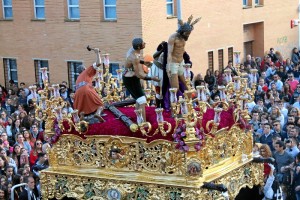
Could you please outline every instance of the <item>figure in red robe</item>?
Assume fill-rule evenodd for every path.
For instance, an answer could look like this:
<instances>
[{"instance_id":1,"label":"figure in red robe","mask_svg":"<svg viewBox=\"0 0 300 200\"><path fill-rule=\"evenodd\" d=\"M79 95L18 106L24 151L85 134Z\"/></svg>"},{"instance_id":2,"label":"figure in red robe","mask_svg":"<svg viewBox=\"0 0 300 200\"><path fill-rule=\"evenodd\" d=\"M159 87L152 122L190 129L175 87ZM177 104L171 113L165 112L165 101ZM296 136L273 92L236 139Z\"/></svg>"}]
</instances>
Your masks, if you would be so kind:
<instances>
[{"instance_id":1,"label":"figure in red robe","mask_svg":"<svg viewBox=\"0 0 300 200\"><path fill-rule=\"evenodd\" d=\"M76 81L76 90L74 100L74 108L78 110L78 113L80 113L80 115L89 115L95 112L94 117L97 118L100 122L104 122L104 120L101 116L101 113L103 109L103 103L99 96L95 90L92 84L93 79L96 73L98 68L101 64L101 60L99 50L100 49L96 48L94 50L96 54L96 63L86 69L82 66L84 68L80 69L83 70L78 77Z\"/></svg>"}]
</instances>

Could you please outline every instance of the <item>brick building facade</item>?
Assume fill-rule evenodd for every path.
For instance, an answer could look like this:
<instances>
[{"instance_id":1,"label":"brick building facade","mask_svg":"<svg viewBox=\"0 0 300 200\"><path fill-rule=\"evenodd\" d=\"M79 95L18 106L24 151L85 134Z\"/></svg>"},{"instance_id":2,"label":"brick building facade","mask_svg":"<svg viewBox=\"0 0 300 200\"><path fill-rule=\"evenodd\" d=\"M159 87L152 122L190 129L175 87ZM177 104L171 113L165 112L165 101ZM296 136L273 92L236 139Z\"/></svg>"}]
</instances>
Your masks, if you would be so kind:
<instances>
[{"instance_id":1,"label":"brick building facade","mask_svg":"<svg viewBox=\"0 0 300 200\"><path fill-rule=\"evenodd\" d=\"M110 53L110 60L113 68L122 66L125 55L134 37L142 37L146 43L145 55L152 55L160 42L167 39L177 28L176 0L118 0L80 0L24 0L20 1L2 0L0 12L0 84L6 85L10 78L20 83L24 82L28 85L40 81L39 68L45 66L50 68L50 83L56 83L65 80L72 84L76 78L76 66L80 64L89 65L95 60L94 54L86 50L87 45L98 47L104 52ZM190 55L193 62L193 71L204 73L209 66L215 70L226 66L228 60L233 58L234 52L240 52L240 58L249 53L253 55L262 57L267 50L272 47L281 52L286 58L291 56L291 49L298 46L298 28L290 29L290 19L298 19L298 0L289 0L285 2L278 0L267 1L259 0L220 0L216 1L204 0L181 0L181 8L182 18L185 22L191 13L196 17L202 16L201 21L196 25L187 43L186 50Z\"/></svg>"}]
</instances>

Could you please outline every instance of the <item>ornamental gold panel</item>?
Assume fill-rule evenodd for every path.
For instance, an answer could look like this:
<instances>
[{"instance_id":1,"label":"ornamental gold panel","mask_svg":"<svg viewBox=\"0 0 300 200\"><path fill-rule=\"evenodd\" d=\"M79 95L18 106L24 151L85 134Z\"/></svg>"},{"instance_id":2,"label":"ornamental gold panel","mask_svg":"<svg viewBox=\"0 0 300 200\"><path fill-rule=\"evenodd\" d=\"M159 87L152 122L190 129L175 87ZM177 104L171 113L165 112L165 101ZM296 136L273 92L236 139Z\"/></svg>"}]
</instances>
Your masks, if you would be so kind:
<instances>
[{"instance_id":1,"label":"ornamental gold panel","mask_svg":"<svg viewBox=\"0 0 300 200\"><path fill-rule=\"evenodd\" d=\"M93 177L88 177L83 174L70 174L66 173L64 174L58 173L50 169L43 172L41 177L42 191L43 197L61 199L64 197L70 197L82 200L82 199L91 200L110 199L121 200L125 199L162 200L176 200L180 199L184 200L207 199L207 200L224 199L223 195L221 192L209 190L198 187L180 187L147 183L142 183L143 179L138 182L132 182L128 180L112 180ZM256 164L250 162L236 169L214 181L217 184L221 183L227 186L228 190L229 199L234 199L238 194L240 189L247 186L251 188L255 185L262 184L263 170L263 164Z\"/></svg>"}]
</instances>

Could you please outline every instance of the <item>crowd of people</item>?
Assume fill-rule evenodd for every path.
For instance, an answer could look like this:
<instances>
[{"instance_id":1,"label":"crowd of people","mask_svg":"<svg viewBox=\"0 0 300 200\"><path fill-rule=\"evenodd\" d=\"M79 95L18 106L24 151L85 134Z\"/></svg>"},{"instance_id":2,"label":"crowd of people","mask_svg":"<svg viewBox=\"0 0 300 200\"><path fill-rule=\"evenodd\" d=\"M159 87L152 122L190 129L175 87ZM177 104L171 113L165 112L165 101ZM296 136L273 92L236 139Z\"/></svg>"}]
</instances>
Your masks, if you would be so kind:
<instances>
[{"instance_id":1,"label":"crowd of people","mask_svg":"<svg viewBox=\"0 0 300 200\"><path fill-rule=\"evenodd\" d=\"M230 61L222 72L217 70L213 72L208 69L204 77L200 74L196 75L194 79L194 86L201 85L206 86L206 101L211 104L218 101L222 100L222 94L219 90L220 86L225 86L234 80L234 78L239 72L248 78L248 87L253 87L255 82L256 89L253 100L251 100L245 105L249 112L251 119L249 123L253 129L254 147L254 155L258 157L267 158L271 158L271 162L264 164L265 187L261 191L262 196L266 199L272 199L277 195L278 200L280 195L282 199L295 199L300 200L300 138L299 132L300 124L300 73L299 69L300 63L300 54L297 48L292 49L291 58L284 59L280 53L271 48L269 52L262 59L247 55L245 62L240 64L238 68ZM276 189L275 185L280 186L280 192Z\"/></svg>"},{"instance_id":2,"label":"crowd of people","mask_svg":"<svg viewBox=\"0 0 300 200\"><path fill-rule=\"evenodd\" d=\"M0 86L0 101L1 103L0 112L0 178L1 182L0 187L0 199L3 200L11 199L12 187L21 183L27 183L27 186L18 187L13 191L14 195L14 200L41 199L40 186L40 171L49 167L48 161L47 150L50 146L49 140L44 133L45 123L42 119L41 112L35 115L35 110L33 98L29 88L26 87L25 83L20 83L19 87L11 80L8 87ZM61 95L63 95L64 85L61 83Z\"/></svg>"}]
</instances>

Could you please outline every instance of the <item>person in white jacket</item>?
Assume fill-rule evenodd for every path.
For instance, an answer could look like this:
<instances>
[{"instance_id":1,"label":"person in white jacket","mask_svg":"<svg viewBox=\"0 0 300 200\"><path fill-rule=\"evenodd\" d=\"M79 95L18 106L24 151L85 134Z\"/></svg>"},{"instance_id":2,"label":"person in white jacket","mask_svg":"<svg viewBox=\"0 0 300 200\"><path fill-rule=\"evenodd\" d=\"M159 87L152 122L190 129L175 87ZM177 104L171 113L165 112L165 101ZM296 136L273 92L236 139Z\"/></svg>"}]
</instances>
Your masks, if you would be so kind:
<instances>
[{"instance_id":1,"label":"person in white jacket","mask_svg":"<svg viewBox=\"0 0 300 200\"><path fill-rule=\"evenodd\" d=\"M271 169L266 182L264 186L263 193L264 193L264 197L263 200L272 200L274 196L274 192L272 188L273 183L275 179L274 175L273 174L273 173L275 169L274 165L270 164L267 165L269 165Z\"/></svg>"},{"instance_id":2,"label":"person in white jacket","mask_svg":"<svg viewBox=\"0 0 300 200\"><path fill-rule=\"evenodd\" d=\"M276 200L282 200L282 191L280 187L275 191L275 193L272 187L273 184L275 179L274 174L273 174L275 169L274 165L269 163L268 165L269 165L271 169L266 182L263 189L264 196L263 200L273 200L275 196Z\"/></svg>"}]
</instances>

